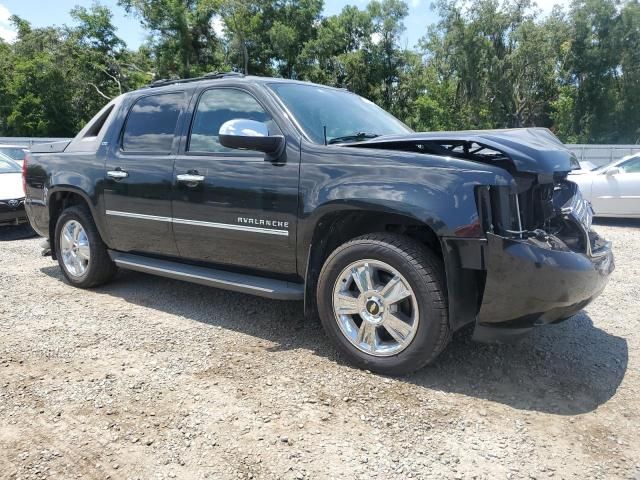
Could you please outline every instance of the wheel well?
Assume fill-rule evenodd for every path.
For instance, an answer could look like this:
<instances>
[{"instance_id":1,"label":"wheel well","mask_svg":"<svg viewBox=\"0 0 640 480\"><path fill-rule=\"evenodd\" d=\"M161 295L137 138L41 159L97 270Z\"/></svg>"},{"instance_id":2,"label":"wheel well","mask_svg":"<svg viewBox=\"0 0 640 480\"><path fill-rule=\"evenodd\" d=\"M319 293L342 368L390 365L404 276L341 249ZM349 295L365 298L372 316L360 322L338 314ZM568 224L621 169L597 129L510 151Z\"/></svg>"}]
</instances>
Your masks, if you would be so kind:
<instances>
[{"instance_id":1,"label":"wheel well","mask_svg":"<svg viewBox=\"0 0 640 480\"><path fill-rule=\"evenodd\" d=\"M85 206L89 210L89 206L85 199L80 194L73 192L63 191L61 192L56 192L49 198L49 239L52 257L56 260L55 235L55 230L58 219L61 213L66 209L72 206L79 205Z\"/></svg>"},{"instance_id":2,"label":"wheel well","mask_svg":"<svg viewBox=\"0 0 640 480\"><path fill-rule=\"evenodd\" d=\"M331 253L341 245L353 239L363 235L381 232L391 232L408 236L418 241L429 248L442 259L443 257L442 249L439 239L431 227L412 218L401 215L375 212L349 211L326 215L317 224L313 237L307 263L305 295L305 312L311 315L315 313L316 309L315 293L318 277L324 263Z\"/></svg>"}]
</instances>

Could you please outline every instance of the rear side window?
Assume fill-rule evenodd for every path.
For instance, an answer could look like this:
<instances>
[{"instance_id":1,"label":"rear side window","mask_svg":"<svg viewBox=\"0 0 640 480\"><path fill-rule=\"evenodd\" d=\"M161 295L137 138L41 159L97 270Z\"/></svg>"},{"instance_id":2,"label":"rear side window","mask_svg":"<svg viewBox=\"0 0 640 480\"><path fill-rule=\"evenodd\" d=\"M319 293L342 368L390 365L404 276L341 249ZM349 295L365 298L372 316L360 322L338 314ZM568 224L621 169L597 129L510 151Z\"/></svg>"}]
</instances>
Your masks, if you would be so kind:
<instances>
[{"instance_id":1,"label":"rear side window","mask_svg":"<svg viewBox=\"0 0 640 480\"><path fill-rule=\"evenodd\" d=\"M144 97L138 100L130 110L123 134L122 145L123 150L129 152L135 152L163 154L171 153L178 120L184 101L184 96L181 92Z\"/></svg>"},{"instance_id":2,"label":"rear side window","mask_svg":"<svg viewBox=\"0 0 640 480\"><path fill-rule=\"evenodd\" d=\"M114 108L114 105L112 105L104 111L99 117L95 119L88 129L84 136L84 138L94 137L98 136Z\"/></svg>"}]
</instances>

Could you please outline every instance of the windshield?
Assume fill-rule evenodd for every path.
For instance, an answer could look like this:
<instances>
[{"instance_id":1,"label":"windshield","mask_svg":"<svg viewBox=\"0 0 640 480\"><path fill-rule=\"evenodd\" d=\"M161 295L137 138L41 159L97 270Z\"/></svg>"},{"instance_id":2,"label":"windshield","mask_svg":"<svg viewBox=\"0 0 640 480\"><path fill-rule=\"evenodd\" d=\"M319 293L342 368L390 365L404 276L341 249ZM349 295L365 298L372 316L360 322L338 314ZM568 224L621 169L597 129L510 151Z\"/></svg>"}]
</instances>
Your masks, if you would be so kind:
<instances>
[{"instance_id":1,"label":"windshield","mask_svg":"<svg viewBox=\"0 0 640 480\"><path fill-rule=\"evenodd\" d=\"M282 101L298 123L311 140L319 144L325 144L324 131L326 127L326 139L327 143L362 141L377 136L395 134L405 134L413 131L391 115L370 101L347 91L313 85L309 85L290 83L273 83L268 85Z\"/></svg>"},{"instance_id":2,"label":"windshield","mask_svg":"<svg viewBox=\"0 0 640 480\"><path fill-rule=\"evenodd\" d=\"M20 173L21 169L20 165L4 155L0 154L0 174L7 173Z\"/></svg>"},{"instance_id":3,"label":"windshield","mask_svg":"<svg viewBox=\"0 0 640 480\"><path fill-rule=\"evenodd\" d=\"M19 147L14 147L0 146L0 153L4 154L15 160L20 160L20 161L24 160L25 156L25 152L23 148Z\"/></svg>"},{"instance_id":4,"label":"windshield","mask_svg":"<svg viewBox=\"0 0 640 480\"><path fill-rule=\"evenodd\" d=\"M596 172L600 171L600 172L612 167L621 167L628 163L632 163L635 161L640 160L640 155L630 155L632 156L623 157L622 159L612 162L606 164L592 169L592 171Z\"/></svg>"}]
</instances>

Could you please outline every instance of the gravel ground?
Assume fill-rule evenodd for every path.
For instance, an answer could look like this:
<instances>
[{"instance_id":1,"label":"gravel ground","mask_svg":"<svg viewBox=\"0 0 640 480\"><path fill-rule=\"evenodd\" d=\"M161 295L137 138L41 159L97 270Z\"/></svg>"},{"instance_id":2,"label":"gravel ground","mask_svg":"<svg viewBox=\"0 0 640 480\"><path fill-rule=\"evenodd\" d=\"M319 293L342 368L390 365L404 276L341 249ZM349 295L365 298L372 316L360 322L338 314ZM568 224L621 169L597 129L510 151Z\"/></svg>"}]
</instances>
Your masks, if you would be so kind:
<instances>
[{"instance_id":1,"label":"gravel ground","mask_svg":"<svg viewBox=\"0 0 640 480\"><path fill-rule=\"evenodd\" d=\"M210 478L214 479L435 478L640 478L640 347L640 222L601 222L597 230L615 242L617 268L604 294L580 314L562 324L540 329L518 345L494 346L471 343L468 333L458 334L436 363L407 378L387 378L352 368L337 356L317 323L304 323L301 304L270 301L131 272L122 272L113 284L91 291L76 290L63 281L56 262L39 256L39 239L15 240L6 229L0 231L0 340L0 478Z\"/></svg>"}]
</instances>

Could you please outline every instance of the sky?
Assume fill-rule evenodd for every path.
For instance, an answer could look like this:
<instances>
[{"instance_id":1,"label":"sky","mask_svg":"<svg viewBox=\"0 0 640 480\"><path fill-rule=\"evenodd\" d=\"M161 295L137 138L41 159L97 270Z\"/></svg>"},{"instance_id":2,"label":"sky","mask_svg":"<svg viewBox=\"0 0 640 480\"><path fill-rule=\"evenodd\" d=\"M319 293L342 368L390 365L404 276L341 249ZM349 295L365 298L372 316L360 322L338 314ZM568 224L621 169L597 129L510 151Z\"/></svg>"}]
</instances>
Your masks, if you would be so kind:
<instances>
[{"instance_id":1,"label":"sky","mask_svg":"<svg viewBox=\"0 0 640 480\"><path fill-rule=\"evenodd\" d=\"M75 6L79 5L90 7L94 0L0 0L0 37L10 41L16 36L8 20L12 14L19 15L37 27L54 25L73 24L68 12ZM410 7L410 14L405 20L406 30L402 39L402 46L413 47L426 32L427 27L437 21L437 16L431 8L431 0L406 0ZM118 35L125 40L128 46L133 49L137 48L145 39L145 31L141 28L137 19L127 15L123 8L119 7L116 0L100 0L101 4L109 6L114 14L114 22L118 29ZM369 0L325 0L325 15L337 14L345 5L352 4L364 9ZM543 13L549 13L555 3L566 5L569 0L536 0Z\"/></svg>"}]
</instances>

